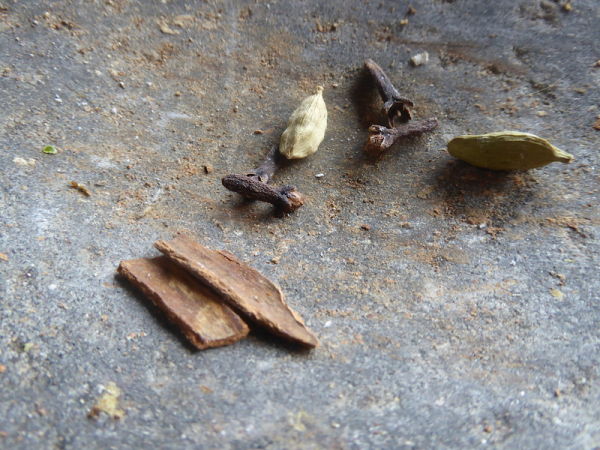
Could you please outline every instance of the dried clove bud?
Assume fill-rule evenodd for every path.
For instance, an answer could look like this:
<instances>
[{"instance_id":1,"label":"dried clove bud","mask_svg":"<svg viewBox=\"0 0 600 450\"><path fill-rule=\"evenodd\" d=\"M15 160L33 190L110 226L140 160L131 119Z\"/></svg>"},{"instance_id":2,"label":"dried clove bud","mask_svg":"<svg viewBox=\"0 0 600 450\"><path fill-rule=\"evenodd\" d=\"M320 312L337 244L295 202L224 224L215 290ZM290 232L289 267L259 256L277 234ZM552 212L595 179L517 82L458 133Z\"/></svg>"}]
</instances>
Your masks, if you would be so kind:
<instances>
[{"instance_id":1,"label":"dried clove bud","mask_svg":"<svg viewBox=\"0 0 600 450\"><path fill-rule=\"evenodd\" d=\"M573 160L573 156L555 147L546 140L532 134L514 131L503 131L479 135L466 135L453 138L448 144L448 150L451 155L477 167L494 170L525 170L544 166L553 162L569 163Z\"/></svg>"},{"instance_id":2,"label":"dried clove bud","mask_svg":"<svg viewBox=\"0 0 600 450\"><path fill-rule=\"evenodd\" d=\"M222 184L229 190L238 193L247 199L267 202L272 204L280 211L289 213L302 206L304 202L304 198L302 194L298 192L294 186L284 186L277 188L268 184L276 170L281 164L282 157L278 151L278 146L275 145L269 152L261 166L244 175L234 174L228 175L222 178Z\"/></svg>"},{"instance_id":3,"label":"dried clove bud","mask_svg":"<svg viewBox=\"0 0 600 450\"><path fill-rule=\"evenodd\" d=\"M369 138L365 146L365 151L369 154L375 156L379 155L400 140L406 137L412 136L416 136L434 129L438 126L438 121L435 117L423 120L413 121L395 126L397 127L389 128L379 125L371 125L369 128Z\"/></svg>"},{"instance_id":4,"label":"dried clove bud","mask_svg":"<svg viewBox=\"0 0 600 450\"><path fill-rule=\"evenodd\" d=\"M365 67L372 77L375 82L381 97L384 102L383 109L387 116L389 128L379 125L372 125L369 129L369 137L364 149L369 155L378 156L397 142L405 137L418 135L433 130L438 126L438 122L436 118L432 118L411 122L412 116L410 108L414 106L412 101L402 97L382 68L371 59L365 60Z\"/></svg>"},{"instance_id":5,"label":"dried clove bud","mask_svg":"<svg viewBox=\"0 0 600 450\"><path fill-rule=\"evenodd\" d=\"M288 159L302 159L315 153L323 139L327 125L327 109L322 95L323 87L317 86L317 93L304 99L298 108L291 115L286 129L283 133L280 140L280 152Z\"/></svg>"}]
</instances>

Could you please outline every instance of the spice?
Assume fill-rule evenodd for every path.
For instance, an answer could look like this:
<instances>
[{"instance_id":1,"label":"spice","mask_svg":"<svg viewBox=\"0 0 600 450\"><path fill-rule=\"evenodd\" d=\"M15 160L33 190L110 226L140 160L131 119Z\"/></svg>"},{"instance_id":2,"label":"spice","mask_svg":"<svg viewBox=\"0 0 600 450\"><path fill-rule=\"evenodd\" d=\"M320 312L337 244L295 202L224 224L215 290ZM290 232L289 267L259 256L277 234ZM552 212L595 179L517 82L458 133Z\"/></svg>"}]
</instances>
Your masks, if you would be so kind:
<instances>
[{"instance_id":1,"label":"spice","mask_svg":"<svg viewBox=\"0 0 600 450\"><path fill-rule=\"evenodd\" d=\"M298 108L291 115L286 129L281 136L279 150L288 159L302 159L315 153L323 139L327 125L327 109L322 95L323 87L319 86L317 89L317 93L304 99Z\"/></svg>"},{"instance_id":2,"label":"spice","mask_svg":"<svg viewBox=\"0 0 600 450\"><path fill-rule=\"evenodd\" d=\"M365 147L366 152L373 155L378 155L380 154L399 140L405 137L418 135L433 130L438 126L438 122L436 118L431 118L408 123L412 118L412 113L410 109L414 104L411 100L403 98L380 66L372 60L368 58L365 62L365 68L370 73L376 84L381 97L384 102L383 110L388 119L388 127L377 125L372 125L369 129L369 137Z\"/></svg>"},{"instance_id":3,"label":"spice","mask_svg":"<svg viewBox=\"0 0 600 450\"><path fill-rule=\"evenodd\" d=\"M306 326L300 316L288 307L280 288L254 269L242 262L228 252L211 250L183 236L179 236L169 242L157 241L154 246L173 262L187 271L218 294L223 301L245 318L266 328L271 332L288 340L306 347L314 347L318 345L318 340Z\"/></svg>"},{"instance_id":4,"label":"spice","mask_svg":"<svg viewBox=\"0 0 600 450\"><path fill-rule=\"evenodd\" d=\"M219 295L200 283L176 265L172 264L166 257L151 258L145 258L123 261L119 264L118 272L144 293L147 298L166 315L169 320L177 326L195 348L200 349L229 345L245 337L250 329L240 317L221 301Z\"/></svg>"},{"instance_id":5,"label":"spice","mask_svg":"<svg viewBox=\"0 0 600 450\"><path fill-rule=\"evenodd\" d=\"M91 193L87 187L82 184L75 181L71 181L69 184L69 188L70 187L77 190L87 197L91 196Z\"/></svg>"},{"instance_id":6,"label":"spice","mask_svg":"<svg viewBox=\"0 0 600 450\"><path fill-rule=\"evenodd\" d=\"M525 170L544 166L553 162L569 163L573 160L573 156L557 148L544 139L532 134L514 131L503 131L480 135L467 135L455 137L448 144L448 150L451 155L477 167L494 170Z\"/></svg>"},{"instance_id":7,"label":"spice","mask_svg":"<svg viewBox=\"0 0 600 450\"><path fill-rule=\"evenodd\" d=\"M383 109L388 118L388 123L389 127L393 127L396 121L403 123L408 121L413 117L409 108L415 106L412 101L401 96L381 67L371 59L367 59L364 64L367 70L373 78L376 84L378 90L384 102Z\"/></svg>"},{"instance_id":8,"label":"spice","mask_svg":"<svg viewBox=\"0 0 600 450\"><path fill-rule=\"evenodd\" d=\"M393 128L389 128L378 125L372 125L369 129L370 136L364 149L369 153L374 154L378 154L392 146L399 140L406 137L419 135L427 131L431 131L438 126L438 122L436 118L429 119L401 124Z\"/></svg>"},{"instance_id":9,"label":"spice","mask_svg":"<svg viewBox=\"0 0 600 450\"><path fill-rule=\"evenodd\" d=\"M238 193L247 199L263 201L273 204L278 210L289 213L297 209L303 205L304 201L303 195L297 191L295 187L287 185L278 188L270 185L268 183L278 167L282 164L281 156L276 145L270 151L262 164L256 169L245 175L234 174L228 175L222 178L222 182L223 186L230 190Z\"/></svg>"}]
</instances>

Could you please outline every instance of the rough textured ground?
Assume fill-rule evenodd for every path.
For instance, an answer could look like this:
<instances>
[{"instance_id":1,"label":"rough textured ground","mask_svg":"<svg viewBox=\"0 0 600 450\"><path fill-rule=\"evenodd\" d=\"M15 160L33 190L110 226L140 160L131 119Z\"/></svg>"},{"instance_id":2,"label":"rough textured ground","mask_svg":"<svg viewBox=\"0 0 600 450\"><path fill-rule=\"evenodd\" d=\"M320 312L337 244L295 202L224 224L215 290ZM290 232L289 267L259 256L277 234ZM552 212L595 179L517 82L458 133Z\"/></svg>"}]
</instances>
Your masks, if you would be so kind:
<instances>
[{"instance_id":1,"label":"rough textured ground","mask_svg":"<svg viewBox=\"0 0 600 450\"><path fill-rule=\"evenodd\" d=\"M600 132L592 127L600 112L598 53L600 5L596 0L573 0L571 12L555 1L421 1L403 26L409 2L338 0L325 2L125 0L33 1L0 0L0 448L462 448L469 447L586 449L600 445L600 351L598 157ZM310 353L296 353L261 333L229 347L196 353L132 290L114 276L119 260L154 255L153 241L187 231L207 246L231 251L280 284L289 301L321 339L322 345ZM284 220L273 216L268 205L244 203L221 187L220 177L252 168L278 138L292 109L318 84L324 85L330 125L319 153L276 174L274 183L294 183L309 198L305 206ZM577 158L570 166L556 164L526 173L499 174L476 169L454 160L444 149L452 135L514 129L542 135ZM401 144L375 162L362 156L367 126L378 119L379 102L360 69L367 56L379 61L404 94L417 102L417 117L438 116L441 126L434 134ZM408 62L411 55L427 50L430 63L414 69ZM87 418L99 398L118 420L103 413ZM87 186L90 196L69 187L71 180ZM60 148L55 156L40 152L49 143Z\"/></svg>"}]
</instances>

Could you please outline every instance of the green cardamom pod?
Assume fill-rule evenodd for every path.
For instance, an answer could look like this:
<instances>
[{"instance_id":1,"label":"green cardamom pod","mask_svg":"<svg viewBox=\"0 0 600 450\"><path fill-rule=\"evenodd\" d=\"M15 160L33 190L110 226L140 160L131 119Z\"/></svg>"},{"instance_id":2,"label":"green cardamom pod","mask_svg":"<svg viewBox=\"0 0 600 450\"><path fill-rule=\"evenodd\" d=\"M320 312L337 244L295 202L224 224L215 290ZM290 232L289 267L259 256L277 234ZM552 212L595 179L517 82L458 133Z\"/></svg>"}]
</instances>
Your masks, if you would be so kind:
<instances>
[{"instance_id":1,"label":"green cardamom pod","mask_svg":"<svg viewBox=\"0 0 600 450\"><path fill-rule=\"evenodd\" d=\"M327 109L322 95L323 87L319 86L317 89L317 93L304 99L298 108L291 115L286 129L281 136L279 150L287 159L302 159L315 153L323 139L327 125Z\"/></svg>"},{"instance_id":2,"label":"green cardamom pod","mask_svg":"<svg viewBox=\"0 0 600 450\"><path fill-rule=\"evenodd\" d=\"M479 135L464 135L453 138L448 144L448 152L453 156L477 167L494 170L525 170L544 166L553 162L569 163L573 160L573 156L557 148L544 139L532 134L513 131L503 131Z\"/></svg>"}]
</instances>

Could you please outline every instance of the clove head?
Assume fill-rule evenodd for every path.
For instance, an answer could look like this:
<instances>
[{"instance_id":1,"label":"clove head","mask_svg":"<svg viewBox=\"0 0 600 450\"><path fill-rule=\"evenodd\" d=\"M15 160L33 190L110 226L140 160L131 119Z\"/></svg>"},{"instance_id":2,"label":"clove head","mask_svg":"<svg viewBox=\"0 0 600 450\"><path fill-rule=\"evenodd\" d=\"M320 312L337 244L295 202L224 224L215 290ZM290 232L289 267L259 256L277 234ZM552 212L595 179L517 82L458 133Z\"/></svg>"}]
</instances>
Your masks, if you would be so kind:
<instances>
[{"instance_id":1,"label":"clove head","mask_svg":"<svg viewBox=\"0 0 600 450\"><path fill-rule=\"evenodd\" d=\"M414 106L413 102L407 99L401 98L392 98L384 103L383 110L387 117L389 126L392 127L399 123L405 123L412 119L412 114L410 108Z\"/></svg>"},{"instance_id":2,"label":"clove head","mask_svg":"<svg viewBox=\"0 0 600 450\"><path fill-rule=\"evenodd\" d=\"M377 156L390 147L395 143L395 138L391 130L385 127L378 125L371 125L369 128L369 137L364 149L369 155Z\"/></svg>"},{"instance_id":3,"label":"clove head","mask_svg":"<svg viewBox=\"0 0 600 450\"><path fill-rule=\"evenodd\" d=\"M294 186L284 186L280 191L281 195L285 197L287 201L281 203L279 206L283 211L288 213L292 212L301 207L304 203L304 196L299 192L298 192Z\"/></svg>"}]
</instances>

